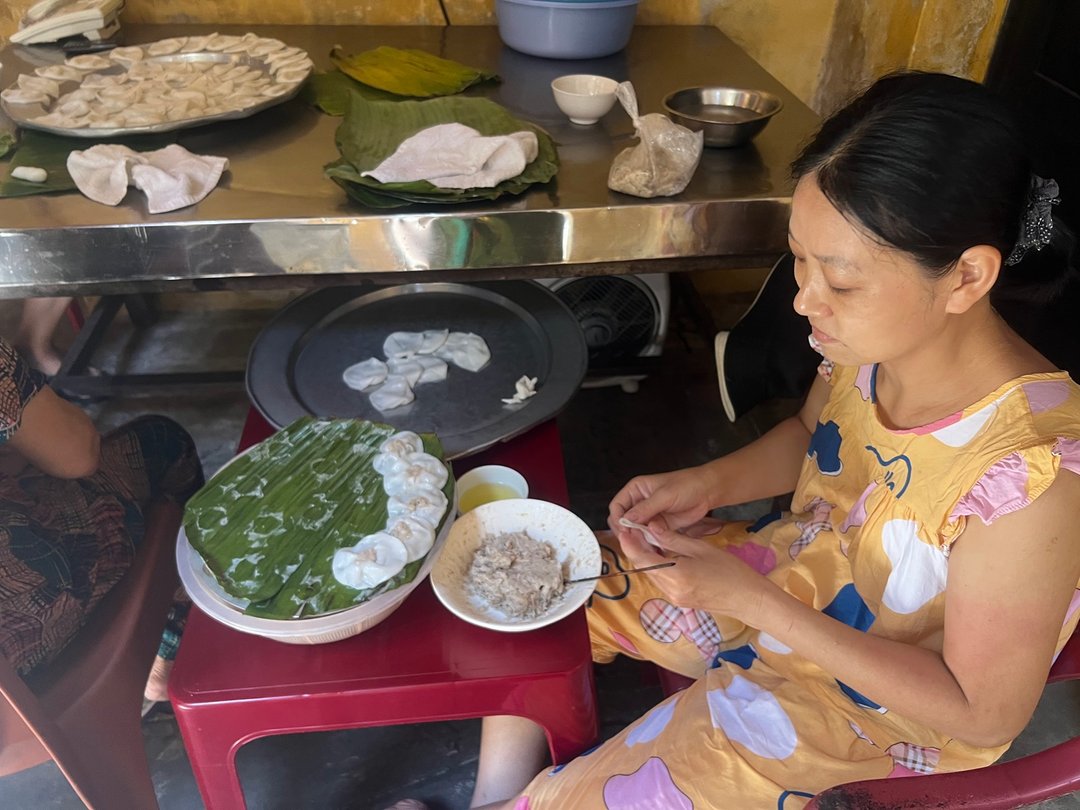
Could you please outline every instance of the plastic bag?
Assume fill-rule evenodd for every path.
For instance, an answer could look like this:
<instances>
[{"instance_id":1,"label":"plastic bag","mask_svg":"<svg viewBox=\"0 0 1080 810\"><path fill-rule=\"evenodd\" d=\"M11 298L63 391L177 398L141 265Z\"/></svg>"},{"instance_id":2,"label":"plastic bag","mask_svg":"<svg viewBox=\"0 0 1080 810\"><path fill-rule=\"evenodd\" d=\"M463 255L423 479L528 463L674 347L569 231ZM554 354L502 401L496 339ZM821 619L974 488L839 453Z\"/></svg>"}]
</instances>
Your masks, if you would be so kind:
<instances>
[{"instance_id":1,"label":"plastic bag","mask_svg":"<svg viewBox=\"0 0 1080 810\"><path fill-rule=\"evenodd\" d=\"M617 98L632 119L640 141L637 145L627 148L614 158L607 183L610 189L635 196L647 198L679 194L686 188L696 169L703 151L703 133L692 131L672 121L664 114L654 113L639 117L635 91L631 82L621 82L616 90Z\"/></svg>"}]
</instances>

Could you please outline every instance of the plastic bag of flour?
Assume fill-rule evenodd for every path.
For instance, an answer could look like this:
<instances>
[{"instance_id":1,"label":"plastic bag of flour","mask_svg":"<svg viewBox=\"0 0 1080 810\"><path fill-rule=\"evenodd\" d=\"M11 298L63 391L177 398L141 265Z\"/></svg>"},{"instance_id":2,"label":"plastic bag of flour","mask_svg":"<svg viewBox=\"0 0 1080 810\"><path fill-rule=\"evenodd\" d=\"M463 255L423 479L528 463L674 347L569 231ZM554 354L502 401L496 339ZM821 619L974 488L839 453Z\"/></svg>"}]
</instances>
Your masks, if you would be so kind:
<instances>
[{"instance_id":1,"label":"plastic bag of flour","mask_svg":"<svg viewBox=\"0 0 1080 810\"><path fill-rule=\"evenodd\" d=\"M703 133L692 131L672 121L665 115L656 113L639 116L635 92L631 82L621 82L616 90L617 98L632 119L640 142L624 150L614 158L609 174L608 185L612 190L644 198L680 194L689 183L699 163L703 148Z\"/></svg>"}]
</instances>

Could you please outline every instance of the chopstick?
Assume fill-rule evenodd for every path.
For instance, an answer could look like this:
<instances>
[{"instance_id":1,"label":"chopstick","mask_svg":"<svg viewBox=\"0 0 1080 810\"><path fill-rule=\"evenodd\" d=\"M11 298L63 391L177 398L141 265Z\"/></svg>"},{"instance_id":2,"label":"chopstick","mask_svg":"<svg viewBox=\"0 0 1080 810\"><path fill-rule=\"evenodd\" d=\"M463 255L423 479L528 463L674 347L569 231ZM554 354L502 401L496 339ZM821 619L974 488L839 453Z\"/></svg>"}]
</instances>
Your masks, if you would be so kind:
<instances>
[{"instance_id":1,"label":"chopstick","mask_svg":"<svg viewBox=\"0 0 1080 810\"><path fill-rule=\"evenodd\" d=\"M613 572L596 576L565 580L563 584L572 584L601 579L632 574L646 572L676 565L676 560L666 562L652 565L640 568Z\"/></svg>"}]
</instances>

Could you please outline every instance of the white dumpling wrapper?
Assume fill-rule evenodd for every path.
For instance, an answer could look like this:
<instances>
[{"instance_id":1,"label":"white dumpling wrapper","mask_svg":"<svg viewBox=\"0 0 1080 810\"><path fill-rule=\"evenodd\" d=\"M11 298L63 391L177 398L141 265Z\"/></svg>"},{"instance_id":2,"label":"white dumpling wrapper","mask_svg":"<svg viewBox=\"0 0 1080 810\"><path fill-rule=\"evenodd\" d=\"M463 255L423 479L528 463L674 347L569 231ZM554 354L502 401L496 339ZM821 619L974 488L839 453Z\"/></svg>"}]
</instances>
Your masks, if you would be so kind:
<instances>
[{"instance_id":1,"label":"white dumpling wrapper","mask_svg":"<svg viewBox=\"0 0 1080 810\"><path fill-rule=\"evenodd\" d=\"M292 65L278 71L275 75L276 81L283 85L296 84L305 80L311 72L312 67L309 61L306 66Z\"/></svg>"},{"instance_id":2,"label":"white dumpling wrapper","mask_svg":"<svg viewBox=\"0 0 1080 810\"><path fill-rule=\"evenodd\" d=\"M415 386L419 381L424 371L424 367L418 362L415 357L408 358L390 358L386 363L390 375L401 375L406 378L410 387Z\"/></svg>"},{"instance_id":3,"label":"white dumpling wrapper","mask_svg":"<svg viewBox=\"0 0 1080 810\"><path fill-rule=\"evenodd\" d=\"M410 516L402 516L389 522L386 529L387 533L399 539L404 545L408 553L408 562L412 562L425 556L434 544L436 533L434 527L425 520Z\"/></svg>"},{"instance_id":4,"label":"white dumpling wrapper","mask_svg":"<svg viewBox=\"0 0 1080 810\"><path fill-rule=\"evenodd\" d=\"M66 65L47 65L49 66L40 67L35 70L36 75L45 78L60 82L69 81L81 81L84 72Z\"/></svg>"},{"instance_id":5,"label":"white dumpling wrapper","mask_svg":"<svg viewBox=\"0 0 1080 810\"><path fill-rule=\"evenodd\" d=\"M12 104L48 104L52 99L45 93L40 91L24 89L16 87L10 87L0 92L0 98Z\"/></svg>"},{"instance_id":6,"label":"white dumpling wrapper","mask_svg":"<svg viewBox=\"0 0 1080 810\"><path fill-rule=\"evenodd\" d=\"M445 343L450 333L449 329L435 329L422 331L422 336L421 345L418 351L419 354L428 355L432 354Z\"/></svg>"},{"instance_id":7,"label":"white dumpling wrapper","mask_svg":"<svg viewBox=\"0 0 1080 810\"><path fill-rule=\"evenodd\" d=\"M349 587L361 590L372 588L390 579L401 571L408 562L408 551L404 543L398 538L383 531L365 537L353 547L335 551L332 563L332 570L335 577L339 582Z\"/></svg>"},{"instance_id":8,"label":"white dumpling wrapper","mask_svg":"<svg viewBox=\"0 0 1080 810\"><path fill-rule=\"evenodd\" d=\"M385 412L406 405L414 400L414 395L411 387L405 377L400 375L388 374L383 383L371 392L370 399L372 406L381 412Z\"/></svg>"},{"instance_id":9,"label":"white dumpling wrapper","mask_svg":"<svg viewBox=\"0 0 1080 810\"><path fill-rule=\"evenodd\" d=\"M423 343L423 332L393 332L384 340L383 349L385 356L389 359L406 359L418 353Z\"/></svg>"},{"instance_id":10,"label":"white dumpling wrapper","mask_svg":"<svg viewBox=\"0 0 1080 810\"><path fill-rule=\"evenodd\" d=\"M490 350L483 338L473 333L451 332L442 347L435 351L435 355L464 369L475 372L480 370L487 365L491 358Z\"/></svg>"},{"instance_id":11,"label":"white dumpling wrapper","mask_svg":"<svg viewBox=\"0 0 1080 810\"><path fill-rule=\"evenodd\" d=\"M94 54L83 54L71 57L66 60L66 65L82 70L101 70L110 67L111 63L108 58Z\"/></svg>"},{"instance_id":12,"label":"white dumpling wrapper","mask_svg":"<svg viewBox=\"0 0 1080 810\"><path fill-rule=\"evenodd\" d=\"M57 98L60 94L60 87L58 81L31 74L21 74L17 80L18 87L25 90L34 91L43 93L51 98Z\"/></svg>"},{"instance_id":13,"label":"white dumpling wrapper","mask_svg":"<svg viewBox=\"0 0 1080 810\"><path fill-rule=\"evenodd\" d=\"M205 50L214 51L222 51L226 48L231 46L240 41L240 37L233 35L226 35L215 33L209 36L204 46Z\"/></svg>"},{"instance_id":14,"label":"white dumpling wrapper","mask_svg":"<svg viewBox=\"0 0 1080 810\"><path fill-rule=\"evenodd\" d=\"M431 524L436 526L440 523L448 505L448 499L441 490L427 487L420 487L404 495L390 496L387 505L388 516L390 520L404 516L410 516L424 520Z\"/></svg>"},{"instance_id":15,"label":"white dumpling wrapper","mask_svg":"<svg viewBox=\"0 0 1080 810\"><path fill-rule=\"evenodd\" d=\"M158 41L145 46L147 54L152 57L169 55L177 53L182 49L187 42L188 37L177 37Z\"/></svg>"},{"instance_id":16,"label":"white dumpling wrapper","mask_svg":"<svg viewBox=\"0 0 1080 810\"><path fill-rule=\"evenodd\" d=\"M384 491L390 496L404 496L413 491L426 488L441 489L448 480L448 472L444 464L432 455L422 452L412 454L406 458L397 460L384 475L383 482Z\"/></svg>"},{"instance_id":17,"label":"white dumpling wrapper","mask_svg":"<svg viewBox=\"0 0 1080 810\"><path fill-rule=\"evenodd\" d=\"M448 367L446 362L440 358L428 355L418 354L412 360L420 365L423 370L416 384L444 381L447 377Z\"/></svg>"},{"instance_id":18,"label":"white dumpling wrapper","mask_svg":"<svg viewBox=\"0 0 1080 810\"><path fill-rule=\"evenodd\" d=\"M190 36L181 49L181 53L189 53L203 51L211 35Z\"/></svg>"},{"instance_id":19,"label":"white dumpling wrapper","mask_svg":"<svg viewBox=\"0 0 1080 810\"><path fill-rule=\"evenodd\" d=\"M261 38L249 49L249 53L255 57L260 57L283 50L287 47L282 41L270 38Z\"/></svg>"},{"instance_id":20,"label":"white dumpling wrapper","mask_svg":"<svg viewBox=\"0 0 1080 810\"><path fill-rule=\"evenodd\" d=\"M414 432L408 431L399 431L388 438L378 446L378 450L381 454L405 458L414 453L423 452L424 448L423 442L420 436Z\"/></svg>"},{"instance_id":21,"label":"white dumpling wrapper","mask_svg":"<svg viewBox=\"0 0 1080 810\"><path fill-rule=\"evenodd\" d=\"M373 357L352 365L345 369L342 375L342 379L346 386L355 390L363 391L383 383L388 375L388 366L382 360Z\"/></svg>"},{"instance_id":22,"label":"white dumpling wrapper","mask_svg":"<svg viewBox=\"0 0 1080 810\"><path fill-rule=\"evenodd\" d=\"M381 475L385 478L403 465L407 463L402 456L390 453L378 453L373 460L373 468Z\"/></svg>"}]
</instances>

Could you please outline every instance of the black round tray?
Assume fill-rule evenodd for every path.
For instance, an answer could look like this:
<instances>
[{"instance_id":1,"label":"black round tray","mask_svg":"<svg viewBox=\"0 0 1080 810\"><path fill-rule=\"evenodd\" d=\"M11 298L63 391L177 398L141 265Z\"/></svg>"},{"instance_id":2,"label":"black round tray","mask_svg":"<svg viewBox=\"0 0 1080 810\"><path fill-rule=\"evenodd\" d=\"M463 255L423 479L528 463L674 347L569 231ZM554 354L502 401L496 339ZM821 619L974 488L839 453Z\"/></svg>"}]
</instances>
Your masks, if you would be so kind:
<instances>
[{"instance_id":1,"label":"black round tray","mask_svg":"<svg viewBox=\"0 0 1080 810\"><path fill-rule=\"evenodd\" d=\"M530 280L475 283L420 283L381 288L326 288L297 298L276 314L252 344L246 371L246 384L251 401L268 421L281 428L302 416L359 417L413 431L437 433L448 458L464 457L522 432L559 412L579 387L587 368L587 348L579 323L567 307L543 286ZM370 404L368 394L348 388L341 379L344 368L371 357L383 358L383 340L393 331L419 331L438 328L480 334L491 349L491 362L479 372L469 372L450 364L446 381L415 386L415 400L406 406L382 413ZM524 375L538 378L536 395L517 405L504 405L501 400L514 395L514 382Z\"/></svg>"}]
</instances>

